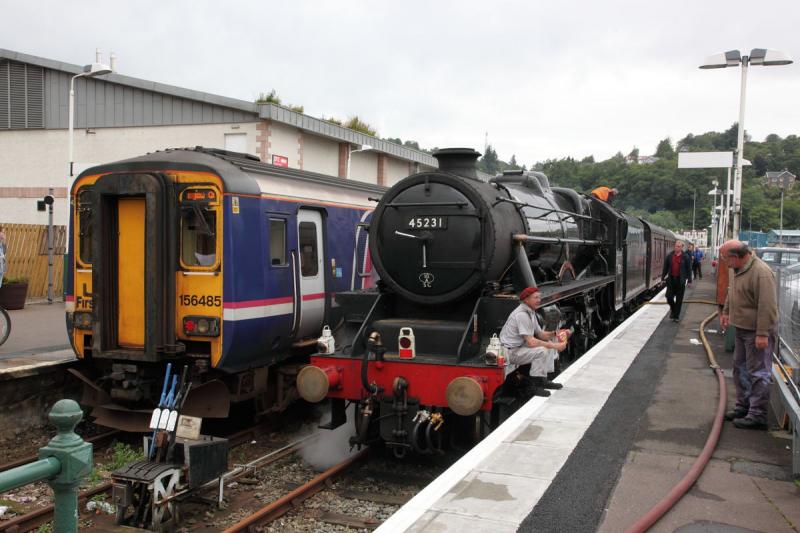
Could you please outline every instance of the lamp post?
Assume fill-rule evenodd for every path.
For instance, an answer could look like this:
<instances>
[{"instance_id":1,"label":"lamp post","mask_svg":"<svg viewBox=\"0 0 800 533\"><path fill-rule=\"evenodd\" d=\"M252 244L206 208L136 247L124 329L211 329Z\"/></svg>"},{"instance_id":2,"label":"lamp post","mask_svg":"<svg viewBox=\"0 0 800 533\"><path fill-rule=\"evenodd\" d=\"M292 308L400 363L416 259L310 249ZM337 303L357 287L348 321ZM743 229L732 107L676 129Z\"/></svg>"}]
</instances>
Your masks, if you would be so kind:
<instances>
[{"instance_id":1,"label":"lamp post","mask_svg":"<svg viewBox=\"0 0 800 533\"><path fill-rule=\"evenodd\" d=\"M751 49L750 55L742 56L738 50L733 50L716 54L707 58L699 68L704 69L711 69L741 66L740 102L736 159L734 180L733 213L733 235L735 239L740 229L741 219L742 160L743 156L744 128L744 113L745 109L747 70L749 65L777 66L790 64L793 62L789 55L784 52L759 48Z\"/></svg>"},{"instance_id":2,"label":"lamp post","mask_svg":"<svg viewBox=\"0 0 800 533\"><path fill-rule=\"evenodd\" d=\"M101 62L101 55L98 49L96 52L96 62L83 66L83 72L71 77L69 97L69 125L68 129L69 149L69 174L67 186L67 194L69 195L73 175L74 157L74 100L75 92L74 88L76 79L81 77L88 78L108 74L114 72L115 55L111 54L110 59L111 65L106 65Z\"/></svg>"},{"instance_id":3,"label":"lamp post","mask_svg":"<svg viewBox=\"0 0 800 533\"><path fill-rule=\"evenodd\" d=\"M779 242L779 246L782 246L783 232L783 218L784 196L785 190L792 188L796 180L796 176L787 170L779 172L766 172L766 184L769 186L777 186L780 190L781 197L780 208L780 219Z\"/></svg>"},{"instance_id":4,"label":"lamp post","mask_svg":"<svg viewBox=\"0 0 800 533\"><path fill-rule=\"evenodd\" d=\"M372 146L368 144L363 144L360 149L353 150L349 150L348 153L347 166L346 179L350 179L351 158L353 153L365 152L373 150Z\"/></svg>"},{"instance_id":5,"label":"lamp post","mask_svg":"<svg viewBox=\"0 0 800 533\"><path fill-rule=\"evenodd\" d=\"M721 192L718 188L718 182L714 179L712 182L714 189L708 192L708 195L713 195L711 223L711 246L713 250L716 250L718 246L718 240L720 231L720 227L718 216L717 197Z\"/></svg>"},{"instance_id":6,"label":"lamp post","mask_svg":"<svg viewBox=\"0 0 800 533\"><path fill-rule=\"evenodd\" d=\"M67 209L71 209L70 194L74 173L74 101L75 89L74 91L75 80L80 77L88 78L111 73L115 71L115 62L116 58L113 52L110 56L110 65L101 64L101 54L99 50L96 50L96 62L84 66L82 72L72 77L70 83L68 121L68 144L69 148L68 161L68 176L66 181ZM67 237L65 241L66 248L65 252L69 255L71 239L69 238L72 230L70 226L70 217L67 215L66 233Z\"/></svg>"}]
</instances>

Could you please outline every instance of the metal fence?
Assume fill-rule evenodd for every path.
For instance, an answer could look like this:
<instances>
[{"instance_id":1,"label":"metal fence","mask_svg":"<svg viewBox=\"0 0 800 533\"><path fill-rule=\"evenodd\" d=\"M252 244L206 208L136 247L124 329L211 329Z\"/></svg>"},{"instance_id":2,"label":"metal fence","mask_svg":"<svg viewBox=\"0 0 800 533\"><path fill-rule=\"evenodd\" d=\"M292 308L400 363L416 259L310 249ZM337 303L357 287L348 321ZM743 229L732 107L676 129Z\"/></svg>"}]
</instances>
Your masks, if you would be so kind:
<instances>
[{"instance_id":1,"label":"metal fence","mask_svg":"<svg viewBox=\"0 0 800 533\"><path fill-rule=\"evenodd\" d=\"M784 426L788 424L792 434L793 474L800 477L800 274L800 263L775 268L778 294L779 316L779 337L773 357L773 366L774 388L771 400L773 409Z\"/></svg>"}]
</instances>

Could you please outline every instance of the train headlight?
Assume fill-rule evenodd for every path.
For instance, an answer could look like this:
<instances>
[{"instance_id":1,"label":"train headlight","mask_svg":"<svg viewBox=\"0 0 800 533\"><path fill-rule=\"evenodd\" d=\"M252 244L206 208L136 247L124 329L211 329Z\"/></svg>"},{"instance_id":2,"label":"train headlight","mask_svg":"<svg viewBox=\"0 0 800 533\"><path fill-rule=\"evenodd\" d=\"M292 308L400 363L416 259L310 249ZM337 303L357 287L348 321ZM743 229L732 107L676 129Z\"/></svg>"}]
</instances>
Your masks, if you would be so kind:
<instances>
[{"instance_id":1,"label":"train headlight","mask_svg":"<svg viewBox=\"0 0 800 533\"><path fill-rule=\"evenodd\" d=\"M199 336L214 337L219 336L219 318L213 317L189 316L183 318L183 330L185 335L190 336Z\"/></svg>"},{"instance_id":2,"label":"train headlight","mask_svg":"<svg viewBox=\"0 0 800 533\"><path fill-rule=\"evenodd\" d=\"M413 359L415 356L415 341L413 328L404 327L400 329L398 340L399 357L402 359Z\"/></svg>"},{"instance_id":3,"label":"train headlight","mask_svg":"<svg viewBox=\"0 0 800 533\"><path fill-rule=\"evenodd\" d=\"M448 406L454 413L464 416L469 416L478 412L483 404L485 397L485 386L478 382L479 378L475 378L470 376L462 376L454 379L448 384L445 394Z\"/></svg>"},{"instance_id":4,"label":"train headlight","mask_svg":"<svg viewBox=\"0 0 800 533\"><path fill-rule=\"evenodd\" d=\"M341 373L337 368L332 366L320 367L308 365L299 372L296 381L298 392L303 399L311 403L316 403L322 401L327 395L329 390L339 388L341 381Z\"/></svg>"},{"instance_id":5,"label":"train headlight","mask_svg":"<svg viewBox=\"0 0 800 533\"><path fill-rule=\"evenodd\" d=\"M92 314L88 312L77 312L73 314L73 323L74 327L80 329L91 330L93 321Z\"/></svg>"}]
</instances>

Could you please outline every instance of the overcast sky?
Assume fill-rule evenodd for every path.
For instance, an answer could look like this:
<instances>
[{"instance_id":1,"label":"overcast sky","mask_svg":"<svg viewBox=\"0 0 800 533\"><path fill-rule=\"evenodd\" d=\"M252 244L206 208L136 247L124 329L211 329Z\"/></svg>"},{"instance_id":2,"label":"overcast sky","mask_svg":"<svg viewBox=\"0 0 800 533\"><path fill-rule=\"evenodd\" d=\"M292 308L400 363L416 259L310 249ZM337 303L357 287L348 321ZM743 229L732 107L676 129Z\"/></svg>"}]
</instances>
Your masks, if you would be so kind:
<instances>
[{"instance_id":1,"label":"overcast sky","mask_svg":"<svg viewBox=\"0 0 800 533\"><path fill-rule=\"evenodd\" d=\"M642 155L653 153L658 140L727 129L738 118L740 69L698 70L698 66L708 54L738 48L744 53L755 47L783 50L800 62L800 1L675 0L670 2L578 1L404 1L386 2L350 0L322 1L77 1L0 0L0 47L75 64L93 62L95 48L116 53L121 74L251 101L274 87L285 103L304 104L307 115L346 118L357 115L377 129L380 136L416 140L424 147L468 146L482 151L485 133L503 160L515 154L520 164L567 156L604 158L639 147ZM800 65L749 68L745 129L758 141L770 133L800 135Z\"/></svg>"}]
</instances>

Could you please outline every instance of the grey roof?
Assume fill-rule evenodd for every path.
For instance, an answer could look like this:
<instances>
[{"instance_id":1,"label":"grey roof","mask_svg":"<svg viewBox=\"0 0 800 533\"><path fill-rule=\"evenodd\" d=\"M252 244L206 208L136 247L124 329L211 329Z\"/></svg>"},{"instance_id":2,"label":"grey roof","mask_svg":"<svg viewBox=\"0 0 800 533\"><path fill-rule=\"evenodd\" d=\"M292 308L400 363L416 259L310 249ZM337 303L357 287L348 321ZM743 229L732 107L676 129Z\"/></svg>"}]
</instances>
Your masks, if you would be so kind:
<instances>
[{"instance_id":1,"label":"grey roof","mask_svg":"<svg viewBox=\"0 0 800 533\"><path fill-rule=\"evenodd\" d=\"M371 136L273 104L259 104L113 73L93 78L81 78L77 79L75 128L163 125L254 121L259 119L267 119L292 126L342 142L372 146L374 150L402 159L437 168L439 163L429 154ZM68 120L67 101L70 76L83 72L82 66L62 62L0 48L0 58L43 67L48 74L45 81L45 128L52 129L66 128Z\"/></svg>"},{"instance_id":2,"label":"grey roof","mask_svg":"<svg viewBox=\"0 0 800 533\"><path fill-rule=\"evenodd\" d=\"M216 95L132 77L114 73L97 77L97 79L144 90L151 91L178 97L230 108L251 113L258 113L257 105L251 102ZM0 59L6 59L31 64L58 71L66 72L74 75L83 72L82 66L62 62L0 48Z\"/></svg>"},{"instance_id":3,"label":"grey roof","mask_svg":"<svg viewBox=\"0 0 800 533\"><path fill-rule=\"evenodd\" d=\"M436 168L438 164L435 158L426 153L364 134L342 126L297 112L275 104L259 104L259 113L260 117L300 128L319 135L335 139L339 141L360 145L371 145L376 151L389 154L399 158L417 162Z\"/></svg>"},{"instance_id":4,"label":"grey roof","mask_svg":"<svg viewBox=\"0 0 800 533\"><path fill-rule=\"evenodd\" d=\"M781 235L785 237L800 237L800 230L770 230L769 234L770 233L777 235Z\"/></svg>"},{"instance_id":5,"label":"grey roof","mask_svg":"<svg viewBox=\"0 0 800 533\"><path fill-rule=\"evenodd\" d=\"M174 170L186 170L212 172L221 177L226 191L242 194L261 195L260 189L251 174L258 174L285 177L313 184L321 184L381 195L388 189L383 186L335 177L313 172L275 166L267 163L260 162L256 156L212 148L197 147L169 149L110 163L103 164L87 169L81 173L79 177L110 172L146 172Z\"/></svg>"},{"instance_id":6,"label":"grey roof","mask_svg":"<svg viewBox=\"0 0 800 533\"><path fill-rule=\"evenodd\" d=\"M790 178L796 178L796 176L787 170L781 171L767 171L766 176L768 179L785 177Z\"/></svg>"}]
</instances>

